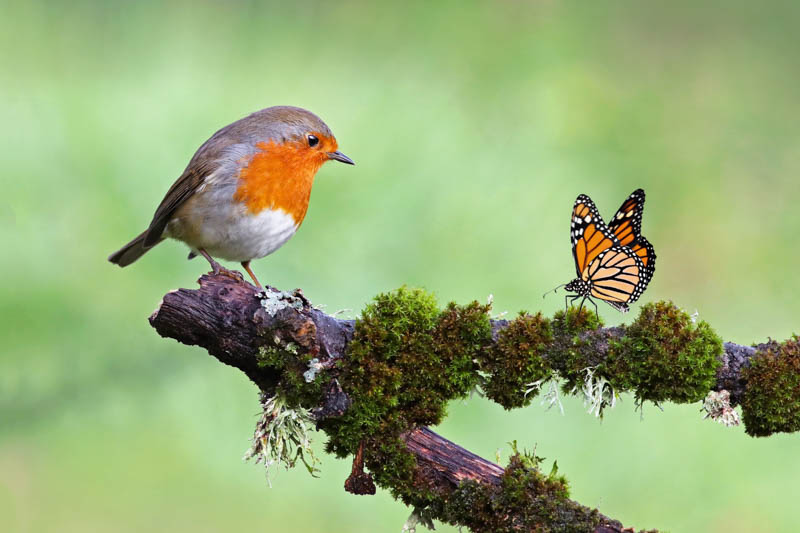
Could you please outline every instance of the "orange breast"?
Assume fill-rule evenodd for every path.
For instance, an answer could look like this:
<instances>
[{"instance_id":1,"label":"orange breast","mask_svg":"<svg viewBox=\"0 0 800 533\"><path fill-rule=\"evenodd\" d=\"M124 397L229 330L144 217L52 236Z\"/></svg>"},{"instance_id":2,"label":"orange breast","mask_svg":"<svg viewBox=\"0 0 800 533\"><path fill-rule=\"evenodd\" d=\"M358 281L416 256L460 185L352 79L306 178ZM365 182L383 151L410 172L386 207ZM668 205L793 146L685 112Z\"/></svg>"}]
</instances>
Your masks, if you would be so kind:
<instances>
[{"instance_id":1,"label":"orange breast","mask_svg":"<svg viewBox=\"0 0 800 533\"><path fill-rule=\"evenodd\" d=\"M258 213L265 209L282 210L291 216L298 225L303 221L307 210L314 177L319 168L327 159L327 154L319 150L313 150L303 143L297 142L277 143L273 141L256 143L259 150L246 167L242 168L239 175L240 183L234 195L234 200L243 202L251 213Z\"/></svg>"}]
</instances>

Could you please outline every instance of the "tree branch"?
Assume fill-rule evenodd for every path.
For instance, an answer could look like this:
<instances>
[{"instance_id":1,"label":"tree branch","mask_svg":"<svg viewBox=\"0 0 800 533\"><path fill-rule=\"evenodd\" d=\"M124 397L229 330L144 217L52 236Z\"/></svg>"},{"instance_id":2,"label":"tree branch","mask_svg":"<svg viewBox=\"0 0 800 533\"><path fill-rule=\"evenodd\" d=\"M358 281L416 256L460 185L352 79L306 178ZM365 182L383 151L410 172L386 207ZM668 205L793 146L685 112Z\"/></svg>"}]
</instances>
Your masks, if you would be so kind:
<instances>
[{"instance_id":1,"label":"tree branch","mask_svg":"<svg viewBox=\"0 0 800 533\"><path fill-rule=\"evenodd\" d=\"M336 359L347 357L347 347L354 334L355 324L353 320L340 320L312 307L301 293L287 294L268 287L265 296L259 297L256 287L223 275L200 277L198 290L179 289L166 294L159 306L150 317L150 323L161 336L175 339L184 344L201 346L221 362L241 370L266 394L274 394L281 375L272 367L259 365L259 354L263 347L274 346L275 340L280 340L283 344L292 343L319 360L323 366ZM418 427L401 436L407 450L416 458L415 479L428 488L446 496L453 493L466 479L490 486L501 485L506 470L473 454L424 427ZM754 348L726 342L714 389L728 389L736 403L742 398L744 388L741 370L755 353ZM599 362L609 354L609 340L621 338L621 328L605 328L584 335ZM318 420L339 415L347 409L348 403L339 386L338 392L329 390L324 402L314 411ZM610 532L628 531L620 523L572 502L574 506L599 517L595 531ZM492 337L496 341L500 332L508 326L508 321L496 320L492 322Z\"/></svg>"}]
</instances>

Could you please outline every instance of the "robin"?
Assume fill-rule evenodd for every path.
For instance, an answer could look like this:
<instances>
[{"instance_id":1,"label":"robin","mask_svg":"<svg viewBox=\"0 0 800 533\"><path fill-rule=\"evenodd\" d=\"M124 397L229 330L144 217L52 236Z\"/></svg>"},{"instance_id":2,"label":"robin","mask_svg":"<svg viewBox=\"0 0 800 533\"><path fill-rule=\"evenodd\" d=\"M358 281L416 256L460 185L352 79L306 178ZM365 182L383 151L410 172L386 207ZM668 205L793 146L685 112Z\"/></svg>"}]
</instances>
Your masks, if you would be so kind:
<instances>
[{"instance_id":1,"label":"robin","mask_svg":"<svg viewBox=\"0 0 800 533\"><path fill-rule=\"evenodd\" d=\"M257 286L262 287L250 267L251 260L266 256L277 250L293 236L305 217L315 174L326 161L334 160L353 165L353 161L338 150L337 141L328 127L319 117L304 109L287 106L275 106L258 111L219 130L198 149L182 174L172 186L156 210L148 229L109 257L109 261L122 267L129 265L166 238L178 239L190 246L189 260L199 254L208 260L214 273L227 272L213 258L240 262Z\"/></svg>"}]
</instances>

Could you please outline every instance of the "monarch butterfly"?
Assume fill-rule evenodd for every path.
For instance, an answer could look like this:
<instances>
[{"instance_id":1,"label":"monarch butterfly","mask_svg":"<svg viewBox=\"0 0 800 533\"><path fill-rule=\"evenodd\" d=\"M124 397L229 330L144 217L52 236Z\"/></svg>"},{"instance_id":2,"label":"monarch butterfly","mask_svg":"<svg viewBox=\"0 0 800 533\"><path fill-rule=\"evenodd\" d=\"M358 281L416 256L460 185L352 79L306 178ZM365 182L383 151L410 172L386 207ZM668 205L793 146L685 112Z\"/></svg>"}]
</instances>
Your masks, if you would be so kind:
<instances>
[{"instance_id":1,"label":"monarch butterfly","mask_svg":"<svg viewBox=\"0 0 800 533\"><path fill-rule=\"evenodd\" d=\"M572 211L570 238L578 277L565 285L565 290L576 293L565 297L571 303L582 296L581 305L587 299L597 307L592 298L599 298L623 313L629 310L628 304L635 302L645 290L654 273L656 256L653 246L640 234L645 194L642 189L637 189L625 200L608 225L604 223L593 201L586 195L578 195Z\"/></svg>"}]
</instances>

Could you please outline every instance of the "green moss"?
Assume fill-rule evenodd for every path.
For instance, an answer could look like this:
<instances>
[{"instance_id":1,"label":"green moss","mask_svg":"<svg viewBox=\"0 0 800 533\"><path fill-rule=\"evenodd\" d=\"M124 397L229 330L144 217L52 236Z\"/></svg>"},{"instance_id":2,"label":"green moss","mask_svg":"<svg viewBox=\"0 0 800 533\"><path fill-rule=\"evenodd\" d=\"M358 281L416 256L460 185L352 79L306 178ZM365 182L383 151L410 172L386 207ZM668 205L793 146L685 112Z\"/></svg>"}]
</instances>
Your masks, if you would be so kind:
<instances>
[{"instance_id":1,"label":"green moss","mask_svg":"<svg viewBox=\"0 0 800 533\"><path fill-rule=\"evenodd\" d=\"M754 436L767 436L777 432L794 432L800 430L800 340L796 336L782 344L772 341L759 347L759 352L750 360L750 367L743 370L742 375L747 384L742 404L743 418L747 434Z\"/></svg>"},{"instance_id":2,"label":"green moss","mask_svg":"<svg viewBox=\"0 0 800 533\"><path fill-rule=\"evenodd\" d=\"M554 341L548 352L548 359L550 364L563 380L562 389L567 394L580 387L584 379L587 368L602 367L603 360L598 359L598 353L595 347L595 335L609 335L599 331L603 324L594 311L584 308L569 307L566 311L560 311L555 314L553 320ZM602 375L606 373L600 368L596 373Z\"/></svg>"},{"instance_id":3,"label":"green moss","mask_svg":"<svg viewBox=\"0 0 800 533\"><path fill-rule=\"evenodd\" d=\"M396 291L379 295L364 311L357 322L353 338L348 349L348 357L342 360L340 369L342 385L353 403L343 416L326 421L321 426L330 437L326 449L340 456L354 454L360 443L364 442L364 459L377 484L391 489L394 495L413 505L427 505L426 493L414 489L412 479L415 462L399 438L402 433L418 426L437 424L445 416L447 401L464 396L478 383L477 362L491 341L492 330L488 314L489 306L476 303L460 306L452 303L440 312L432 295L418 289L402 288Z\"/></svg>"},{"instance_id":4,"label":"green moss","mask_svg":"<svg viewBox=\"0 0 800 533\"><path fill-rule=\"evenodd\" d=\"M603 327L604 323L593 310L589 310L586 307L578 308L570 306L566 311L560 311L556 312L553 318L553 328L555 336L572 337L577 336L583 332L597 329Z\"/></svg>"},{"instance_id":5,"label":"green moss","mask_svg":"<svg viewBox=\"0 0 800 533\"><path fill-rule=\"evenodd\" d=\"M425 490L414 489L414 470L416 466L416 459L407 449L404 443L397 435L386 435L379 438L373 438L365 441L364 453L365 463L377 485L389 490L393 496L412 506L423 506L428 503Z\"/></svg>"},{"instance_id":6,"label":"green moss","mask_svg":"<svg viewBox=\"0 0 800 533\"><path fill-rule=\"evenodd\" d=\"M280 391L290 406L312 407L321 403L322 390L335 376L352 404L341 416L322 419L318 424L329 437L325 449L341 457L352 455L363 445L363 459L376 484L390 491L395 497L433 517L480 532L593 530L602 516L569 500L566 480L554 471L547 477L539 471L540 458L516 453L497 485L485 485L466 480L451 495L433 490L416 471L416 459L407 449L401 435L417 426L438 424L444 417L448 400L465 396L484 374L486 395L508 409L527 405L535 395L525 395L526 386L552 378L557 372L572 389L590 367L596 376L613 376L612 370L625 370L625 385L643 386L642 399L682 398L700 387L704 395L711 385L703 381L702 368L717 368L706 361L717 356L722 346L705 323L692 324L688 316L668 304L645 306L625 341L617 341L620 330L601 331L602 323L591 310L573 308L556 314L552 321L539 314L522 313L494 337L487 304L449 305L440 312L433 296L419 289L404 288L377 296L357 321L347 356L337 360L337 368L322 368L295 345L277 338L260 350L259 364L281 371ZM606 342L611 346L613 369L598 357L598 344ZM672 366L688 359L701 364L679 366L675 377Z\"/></svg>"},{"instance_id":7,"label":"green moss","mask_svg":"<svg viewBox=\"0 0 800 533\"><path fill-rule=\"evenodd\" d=\"M570 532L594 531L602 520L601 515L595 510L588 510L568 499L568 488L563 478L553 474L546 476L538 468L540 458L516 454L511 459L498 485L481 484L474 481L464 481L444 500L435 509L435 514L443 521L468 528L474 533L508 533L522 531Z\"/></svg>"},{"instance_id":8,"label":"green moss","mask_svg":"<svg viewBox=\"0 0 800 533\"><path fill-rule=\"evenodd\" d=\"M722 350L722 341L705 321L694 323L689 315L670 302L656 302L642 306L639 317L626 329L626 335L611 353L607 363L608 375L612 377L612 385L619 389L634 389L638 401L650 400L657 403L669 400L678 403L688 403L702 401L715 382L716 372Z\"/></svg>"},{"instance_id":9,"label":"green moss","mask_svg":"<svg viewBox=\"0 0 800 533\"><path fill-rule=\"evenodd\" d=\"M478 383L477 362L486 358L486 349L492 342L492 328L489 316L490 307L474 301L464 307L451 302L440 316L433 335L434 347L442 365L442 369L447 375L444 385L445 395L451 398L464 396Z\"/></svg>"},{"instance_id":10,"label":"green moss","mask_svg":"<svg viewBox=\"0 0 800 533\"><path fill-rule=\"evenodd\" d=\"M352 455L363 445L363 460L378 485L390 490L395 497L442 520L478 531L581 531L595 527L601 516L569 500L567 482L554 472L545 477L539 470L539 458L516 453L497 486L464 482L450 495L437 493L415 475L416 461L401 439L403 433L422 425L435 425L443 419L448 400L465 396L479 381L481 371L486 377L484 386L487 396L508 409L528 405L535 394L524 394L530 383L546 381L558 373L570 391L583 381L586 368L591 368L595 376L613 380L616 388L634 388L640 400L692 401L702 399L713 383L721 342L704 322L695 325L687 314L666 303L646 305L620 341L620 329L601 331L602 323L591 310L571 308L550 320L542 316L523 313L500 331L493 343L489 307L475 302L463 306L452 303L440 312L433 296L419 289L404 288L377 296L357 321L347 356L337 360L337 368L324 370L318 365L309 373L312 357L278 338L260 349L259 364L281 371L279 388L288 405L310 407L321 403L323 389L336 376L352 404L342 415L321 420L318 425L328 434L327 450L341 457ZM597 353L608 353L608 359L600 359ZM597 350L605 342L608 350Z\"/></svg>"},{"instance_id":11,"label":"green moss","mask_svg":"<svg viewBox=\"0 0 800 533\"><path fill-rule=\"evenodd\" d=\"M343 387L353 403L343 416L334 420L326 430L330 438L327 448L341 457L354 453L362 439L370 440L382 435L395 436L414 423L429 424L437 422L444 414L444 402L435 394L426 394L426 386L431 385L434 393L442 372L437 356L433 351L433 330L439 314L434 297L421 290L402 288L394 292L378 295L372 304L366 307L356 325L354 336L349 346L349 352L341 370Z\"/></svg>"},{"instance_id":12,"label":"green moss","mask_svg":"<svg viewBox=\"0 0 800 533\"><path fill-rule=\"evenodd\" d=\"M307 383L303 374L308 371L312 356L299 350L297 345L291 342L285 344L277 337L272 339L272 343L260 347L257 357L259 366L274 368L280 372L278 391L283 399L290 408L304 407L311 408L319 404L322 400L322 393L324 386L330 378L326 373L318 373L313 381Z\"/></svg>"},{"instance_id":13,"label":"green moss","mask_svg":"<svg viewBox=\"0 0 800 533\"><path fill-rule=\"evenodd\" d=\"M489 374L484 390L487 396L507 409L525 406L535 397L536 392L525 395L526 386L532 383L548 379L552 374L550 367L543 357L544 352L553 339L553 335L550 321L539 313L535 315L520 313L519 317L512 321L498 335L497 341L492 350L487 353L482 369Z\"/></svg>"}]
</instances>

